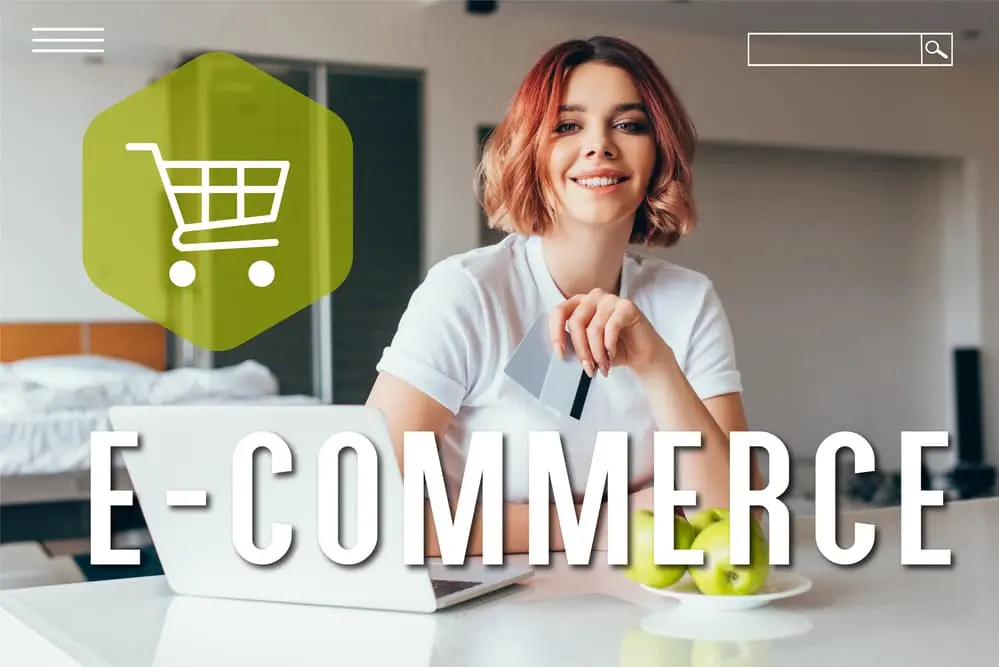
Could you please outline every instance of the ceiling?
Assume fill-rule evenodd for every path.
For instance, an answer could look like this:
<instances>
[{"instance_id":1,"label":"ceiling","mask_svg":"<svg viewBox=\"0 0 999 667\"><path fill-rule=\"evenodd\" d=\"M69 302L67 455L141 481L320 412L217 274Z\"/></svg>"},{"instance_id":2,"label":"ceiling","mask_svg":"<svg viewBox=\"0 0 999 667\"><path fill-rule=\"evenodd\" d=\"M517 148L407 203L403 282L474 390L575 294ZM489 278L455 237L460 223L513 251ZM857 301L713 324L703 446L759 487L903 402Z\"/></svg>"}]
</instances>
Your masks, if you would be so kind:
<instances>
[{"instance_id":1,"label":"ceiling","mask_svg":"<svg viewBox=\"0 0 999 667\"><path fill-rule=\"evenodd\" d=\"M617 24L624 20L675 31L744 38L748 32L954 32L955 62L977 60L999 61L999 0L685 0L499 0L499 11L569 16L587 19L594 22L611 21ZM980 33L970 39L961 35L970 30Z\"/></svg>"},{"instance_id":2,"label":"ceiling","mask_svg":"<svg viewBox=\"0 0 999 667\"><path fill-rule=\"evenodd\" d=\"M530 17L540 15L581 19L598 26L604 21L617 26L623 21L649 26L660 26L665 30L745 39L746 33L759 31L808 32L954 32L955 62L986 61L999 64L999 0L498 0L498 12ZM37 21L40 13L63 17L75 14L87 15L96 6L116 12L127 7L126 15L140 17L154 7L163 10L175 1L181 5L192 0L64 0L53 2L41 0L0 0L4 21L0 21L0 49L24 52L28 26ZM429 5L458 2L464 0L238 0L244 2L286 2L290 4L348 1L381 2L389 12L395 2L420 2ZM969 30L979 31L975 39L962 38L962 34ZM116 50L125 48L119 35ZM137 52L144 40L135 38Z\"/></svg>"}]
</instances>

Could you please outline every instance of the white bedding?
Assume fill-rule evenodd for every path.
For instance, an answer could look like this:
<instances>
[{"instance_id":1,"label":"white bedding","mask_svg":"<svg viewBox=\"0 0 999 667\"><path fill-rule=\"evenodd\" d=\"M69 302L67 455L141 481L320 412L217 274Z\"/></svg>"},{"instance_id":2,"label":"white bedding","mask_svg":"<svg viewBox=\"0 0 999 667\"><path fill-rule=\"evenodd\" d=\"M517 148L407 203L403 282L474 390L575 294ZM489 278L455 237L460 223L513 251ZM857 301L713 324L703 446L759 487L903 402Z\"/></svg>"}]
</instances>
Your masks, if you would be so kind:
<instances>
[{"instance_id":1,"label":"white bedding","mask_svg":"<svg viewBox=\"0 0 999 667\"><path fill-rule=\"evenodd\" d=\"M319 399L309 396L280 396L276 379L266 367L251 361L219 369L185 368L159 372L122 362L95 357L68 357L0 365L0 476L65 473L89 469L89 440L91 431L109 429L108 408L115 405L227 404L246 402L257 404L317 404Z\"/></svg>"},{"instance_id":2,"label":"white bedding","mask_svg":"<svg viewBox=\"0 0 999 667\"><path fill-rule=\"evenodd\" d=\"M89 438L92 431L110 429L106 408L90 410L63 411L17 419L0 418L0 476L39 474L55 474L89 470L90 462ZM318 404L319 400L312 396L276 395L247 400L255 404L267 404L301 405ZM218 399L201 403L221 404L242 402L237 399Z\"/></svg>"}]
</instances>

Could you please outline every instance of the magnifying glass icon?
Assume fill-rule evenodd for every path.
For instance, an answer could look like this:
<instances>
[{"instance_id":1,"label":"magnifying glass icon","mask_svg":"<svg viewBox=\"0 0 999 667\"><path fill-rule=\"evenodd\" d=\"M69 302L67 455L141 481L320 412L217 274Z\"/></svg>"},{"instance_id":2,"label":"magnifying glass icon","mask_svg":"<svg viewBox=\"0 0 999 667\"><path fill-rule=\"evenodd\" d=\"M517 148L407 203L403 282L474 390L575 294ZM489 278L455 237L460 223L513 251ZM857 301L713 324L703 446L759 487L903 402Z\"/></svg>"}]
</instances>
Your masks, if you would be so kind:
<instances>
[{"instance_id":1,"label":"magnifying glass icon","mask_svg":"<svg viewBox=\"0 0 999 667\"><path fill-rule=\"evenodd\" d=\"M945 60L949 60L949 56L941 50L939 43L935 40L929 40L925 43L924 48L927 54L932 55L938 55L945 59Z\"/></svg>"}]
</instances>

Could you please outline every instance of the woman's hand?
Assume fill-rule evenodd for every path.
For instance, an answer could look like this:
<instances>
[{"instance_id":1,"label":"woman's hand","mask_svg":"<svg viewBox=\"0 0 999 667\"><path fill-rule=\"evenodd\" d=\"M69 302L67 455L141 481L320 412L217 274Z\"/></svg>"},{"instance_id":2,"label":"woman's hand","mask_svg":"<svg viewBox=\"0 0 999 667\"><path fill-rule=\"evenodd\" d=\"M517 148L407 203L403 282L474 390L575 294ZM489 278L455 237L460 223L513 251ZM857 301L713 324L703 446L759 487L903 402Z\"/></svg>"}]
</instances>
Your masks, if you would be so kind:
<instances>
[{"instance_id":1,"label":"woman's hand","mask_svg":"<svg viewBox=\"0 0 999 667\"><path fill-rule=\"evenodd\" d=\"M600 290L594 290L588 294L571 297L552 312L549 319L549 335L556 353L563 358L565 351L565 333L567 329L575 353L590 378L599 370L605 377L612 366L628 366L642 377L673 352L633 302Z\"/></svg>"}]
</instances>

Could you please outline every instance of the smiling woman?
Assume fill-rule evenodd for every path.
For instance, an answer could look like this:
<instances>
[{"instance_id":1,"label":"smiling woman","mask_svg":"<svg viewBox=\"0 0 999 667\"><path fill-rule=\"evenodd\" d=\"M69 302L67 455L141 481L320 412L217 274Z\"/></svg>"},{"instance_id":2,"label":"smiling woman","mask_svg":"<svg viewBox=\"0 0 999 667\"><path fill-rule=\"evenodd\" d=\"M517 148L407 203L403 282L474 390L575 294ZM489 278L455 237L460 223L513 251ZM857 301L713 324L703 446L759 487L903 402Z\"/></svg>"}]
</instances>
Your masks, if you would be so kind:
<instances>
[{"instance_id":1,"label":"smiling woman","mask_svg":"<svg viewBox=\"0 0 999 667\"><path fill-rule=\"evenodd\" d=\"M492 227L509 234L497 243L448 258L434 266L410 300L390 346L384 350L368 403L384 413L405 469L404 432L433 432L438 440L452 511L456 508L472 435L479 431L501 431L504 436L505 550L524 553L528 548L528 497L533 495L528 452L531 431L557 431L562 437L565 477L551 483L570 488L578 510L602 499L584 500L592 462L600 432L623 431L630 435L628 490L631 507L652 507L653 443L656 431L696 431L702 435L700 447L677 455L678 485L696 492L699 508L729 505L729 433L746 429L733 341L725 312L709 278L692 270L631 252L629 244L665 247L676 244L695 224L691 166L696 139L693 125L664 75L640 49L617 38L564 41L541 56L515 93L507 113L486 142L479 172L481 202ZM579 521L550 507L551 549L563 550L562 521ZM434 517L427 506L427 553L438 554ZM476 515L468 551L481 554L481 525ZM759 478L754 466L751 483L758 489ZM601 529L596 546L607 546ZM557 376L565 386L550 386Z\"/></svg>"},{"instance_id":2,"label":"smiling woman","mask_svg":"<svg viewBox=\"0 0 999 667\"><path fill-rule=\"evenodd\" d=\"M527 75L506 116L488 141L480 168L483 206L493 227L523 234L546 234L561 215L580 223L597 224L615 223L630 229L629 241L669 247L695 225L691 169L696 132L677 95L651 59L635 47L618 39L601 37L567 42L548 52Z\"/></svg>"}]
</instances>

